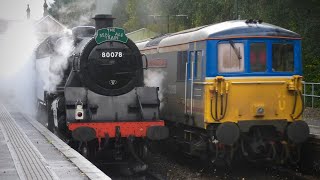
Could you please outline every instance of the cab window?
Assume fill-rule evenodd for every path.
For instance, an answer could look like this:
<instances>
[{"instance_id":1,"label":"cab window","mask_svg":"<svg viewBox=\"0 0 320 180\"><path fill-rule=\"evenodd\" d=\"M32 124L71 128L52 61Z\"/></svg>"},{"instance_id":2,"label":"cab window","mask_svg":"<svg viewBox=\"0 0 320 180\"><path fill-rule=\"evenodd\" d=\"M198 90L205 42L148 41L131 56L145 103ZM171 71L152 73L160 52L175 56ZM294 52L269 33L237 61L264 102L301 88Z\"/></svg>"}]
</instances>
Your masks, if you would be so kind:
<instances>
[{"instance_id":1,"label":"cab window","mask_svg":"<svg viewBox=\"0 0 320 180\"><path fill-rule=\"evenodd\" d=\"M183 81L185 80L186 68L186 63L188 59L188 55L187 51L179 51L177 55L178 60L177 63L177 81Z\"/></svg>"},{"instance_id":2,"label":"cab window","mask_svg":"<svg viewBox=\"0 0 320 180\"><path fill-rule=\"evenodd\" d=\"M251 72L265 72L266 70L266 44L264 43L251 43L250 46L250 68Z\"/></svg>"},{"instance_id":3,"label":"cab window","mask_svg":"<svg viewBox=\"0 0 320 180\"><path fill-rule=\"evenodd\" d=\"M218 68L219 72L223 72L227 73L234 72L243 72L244 70L244 47L243 43L235 43L231 41L227 42L229 43L222 43L218 45Z\"/></svg>"},{"instance_id":4,"label":"cab window","mask_svg":"<svg viewBox=\"0 0 320 180\"><path fill-rule=\"evenodd\" d=\"M272 44L272 71L277 72L293 72L294 70L294 48L292 44Z\"/></svg>"}]
</instances>

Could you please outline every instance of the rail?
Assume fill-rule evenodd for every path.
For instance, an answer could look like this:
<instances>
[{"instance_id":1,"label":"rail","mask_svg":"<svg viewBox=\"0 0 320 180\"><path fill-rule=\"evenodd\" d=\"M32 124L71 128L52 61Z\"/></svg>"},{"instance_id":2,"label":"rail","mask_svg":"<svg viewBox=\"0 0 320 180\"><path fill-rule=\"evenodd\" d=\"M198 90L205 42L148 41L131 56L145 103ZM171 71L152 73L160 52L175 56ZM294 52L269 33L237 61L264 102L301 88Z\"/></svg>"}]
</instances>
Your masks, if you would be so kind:
<instances>
[{"instance_id":1,"label":"rail","mask_svg":"<svg viewBox=\"0 0 320 180\"><path fill-rule=\"evenodd\" d=\"M314 108L315 106L315 98L320 98L320 83L308 82L303 82L303 96L305 107L308 107L309 103L308 104L306 99L309 97L311 97L311 107ZM310 94L307 93L312 93ZM316 86L316 90L315 88Z\"/></svg>"}]
</instances>

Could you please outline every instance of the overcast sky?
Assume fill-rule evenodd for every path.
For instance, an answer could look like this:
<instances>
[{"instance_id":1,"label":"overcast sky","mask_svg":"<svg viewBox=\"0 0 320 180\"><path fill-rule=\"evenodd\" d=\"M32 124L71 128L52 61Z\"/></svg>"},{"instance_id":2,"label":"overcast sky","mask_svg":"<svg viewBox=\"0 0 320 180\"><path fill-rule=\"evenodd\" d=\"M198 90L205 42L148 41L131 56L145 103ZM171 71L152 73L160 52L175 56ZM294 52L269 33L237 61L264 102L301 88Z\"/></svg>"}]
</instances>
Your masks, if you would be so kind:
<instances>
[{"instance_id":1,"label":"overcast sky","mask_svg":"<svg viewBox=\"0 0 320 180\"><path fill-rule=\"evenodd\" d=\"M0 0L0 19L17 20L21 20L26 19L27 15L26 13L27 5L28 4L30 4L31 14L31 19L37 20L41 18L43 14L43 8L44 0ZM47 0L47 3L50 7L50 3L53 3L54 0Z\"/></svg>"}]
</instances>

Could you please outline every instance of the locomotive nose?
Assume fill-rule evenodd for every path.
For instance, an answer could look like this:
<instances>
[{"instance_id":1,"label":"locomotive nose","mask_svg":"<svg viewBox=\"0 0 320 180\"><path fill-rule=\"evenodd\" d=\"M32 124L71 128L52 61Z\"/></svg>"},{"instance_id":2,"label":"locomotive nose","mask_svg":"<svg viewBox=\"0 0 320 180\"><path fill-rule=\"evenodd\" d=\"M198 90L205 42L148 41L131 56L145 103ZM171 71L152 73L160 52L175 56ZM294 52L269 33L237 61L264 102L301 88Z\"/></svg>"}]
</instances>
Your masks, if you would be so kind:
<instances>
[{"instance_id":1,"label":"locomotive nose","mask_svg":"<svg viewBox=\"0 0 320 180\"><path fill-rule=\"evenodd\" d=\"M130 91L135 87L143 86L143 69L141 53L135 44L126 35L124 29L113 27L113 17L109 14L98 14L93 18L95 21L95 36L87 43L79 54L80 54L80 58L75 58L73 63L83 85L92 91L99 94L109 96L116 96L124 94Z\"/></svg>"}]
</instances>

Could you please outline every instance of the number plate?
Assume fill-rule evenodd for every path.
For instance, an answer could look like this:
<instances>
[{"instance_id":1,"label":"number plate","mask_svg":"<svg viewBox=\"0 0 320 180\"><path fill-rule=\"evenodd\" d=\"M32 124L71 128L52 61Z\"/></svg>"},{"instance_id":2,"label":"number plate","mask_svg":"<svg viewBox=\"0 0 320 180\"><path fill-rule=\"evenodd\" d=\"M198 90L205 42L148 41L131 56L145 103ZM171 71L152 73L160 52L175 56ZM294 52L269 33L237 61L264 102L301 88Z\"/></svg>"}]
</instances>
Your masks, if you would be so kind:
<instances>
[{"instance_id":1,"label":"number plate","mask_svg":"<svg viewBox=\"0 0 320 180\"><path fill-rule=\"evenodd\" d=\"M123 56L123 52L119 51L104 51L100 53L100 57L103 58L122 58Z\"/></svg>"}]
</instances>

